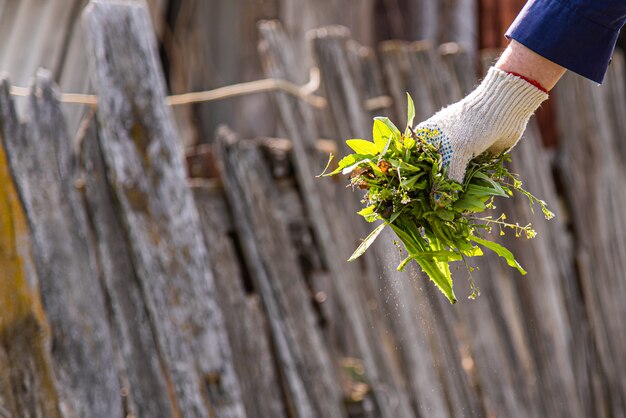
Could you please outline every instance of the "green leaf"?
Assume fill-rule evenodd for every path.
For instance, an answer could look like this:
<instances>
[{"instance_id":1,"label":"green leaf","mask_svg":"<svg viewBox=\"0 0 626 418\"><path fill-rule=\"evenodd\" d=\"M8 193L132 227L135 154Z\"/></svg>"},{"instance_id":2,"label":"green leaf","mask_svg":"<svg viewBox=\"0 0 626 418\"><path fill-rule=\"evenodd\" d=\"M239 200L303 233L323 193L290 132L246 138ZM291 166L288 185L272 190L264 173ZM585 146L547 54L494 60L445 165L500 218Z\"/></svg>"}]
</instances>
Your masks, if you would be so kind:
<instances>
[{"instance_id":1,"label":"green leaf","mask_svg":"<svg viewBox=\"0 0 626 418\"><path fill-rule=\"evenodd\" d=\"M357 167L361 164L369 162L370 160L369 156L365 155L357 154L350 154L340 160L338 164L338 168L332 172L325 175L326 176L331 176L339 173L346 174L350 173L353 169Z\"/></svg>"},{"instance_id":2,"label":"green leaf","mask_svg":"<svg viewBox=\"0 0 626 418\"><path fill-rule=\"evenodd\" d=\"M390 130L393 137L396 141L399 141L401 137L401 133L398 129L391 121L388 117L376 117L373 119L380 121L385 124L388 129Z\"/></svg>"},{"instance_id":3,"label":"green leaf","mask_svg":"<svg viewBox=\"0 0 626 418\"><path fill-rule=\"evenodd\" d=\"M410 150L415 146L416 142L411 136L405 134L404 141L404 145L405 149Z\"/></svg>"},{"instance_id":4,"label":"green leaf","mask_svg":"<svg viewBox=\"0 0 626 418\"><path fill-rule=\"evenodd\" d=\"M386 225L385 223L382 223L372 231L362 242L357 248L348 260L349 262L355 260L363 254L372 244L378 236L382 231Z\"/></svg>"},{"instance_id":5,"label":"green leaf","mask_svg":"<svg viewBox=\"0 0 626 418\"><path fill-rule=\"evenodd\" d=\"M480 199L465 195L454 203L452 206L455 210L460 211L481 212L485 210L486 208L485 202L487 198L482 198Z\"/></svg>"},{"instance_id":6,"label":"green leaf","mask_svg":"<svg viewBox=\"0 0 626 418\"><path fill-rule=\"evenodd\" d=\"M428 260L430 259L442 262L447 262L461 260L462 256L458 253L453 251L445 250L440 250L436 251L429 251L416 254L411 254L410 256L415 259L421 259Z\"/></svg>"},{"instance_id":7,"label":"green leaf","mask_svg":"<svg viewBox=\"0 0 626 418\"><path fill-rule=\"evenodd\" d=\"M417 259L417 261L424 271L435 284L443 294L447 297L451 304L455 304L457 300L452 287L452 282L449 269L446 271L442 271L436 261L421 260Z\"/></svg>"},{"instance_id":8,"label":"green leaf","mask_svg":"<svg viewBox=\"0 0 626 418\"><path fill-rule=\"evenodd\" d=\"M509 197L500 187L498 191L498 189L493 187L476 185L477 184L469 184L466 189L466 193L476 196L494 196Z\"/></svg>"},{"instance_id":9,"label":"green leaf","mask_svg":"<svg viewBox=\"0 0 626 418\"><path fill-rule=\"evenodd\" d=\"M441 208L437 208L434 213L441 219L445 221L453 221L454 219L455 213L452 211L445 209Z\"/></svg>"},{"instance_id":10,"label":"green leaf","mask_svg":"<svg viewBox=\"0 0 626 418\"><path fill-rule=\"evenodd\" d=\"M377 220L378 219L378 215L374 210L376 206L377 205L372 205L365 208L358 212L358 214L362 216L367 222L373 222Z\"/></svg>"},{"instance_id":11,"label":"green leaf","mask_svg":"<svg viewBox=\"0 0 626 418\"><path fill-rule=\"evenodd\" d=\"M420 175L414 175L409 177L408 177L401 181L399 185L401 188L412 189L415 184L420 177Z\"/></svg>"},{"instance_id":12,"label":"green leaf","mask_svg":"<svg viewBox=\"0 0 626 418\"><path fill-rule=\"evenodd\" d=\"M463 251L463 254L470 257L474 257L483 256L483 252L480 247L476 246L472 246L471 249L470 249Z\"/></svg>"},{"instance_id":13,"label":"green leaf","mask_svg":"<svg viewBox=\"0 0 626 418\"><path fill-rule=\"evenodd\" d=\"M512 252L503 246L497 243L472 235L469 239L491 250L506 260L508 265L516 269L523 275L527 274L527 273L516 260Z\"/></svg>"},{"instance_id":14,"label":"green leaf","mask_svg":"<svg viewBox=\"0 0 626 418\"><path fill-rule=\"evenodd\" d=\"M360 165L364 163L368 163L372 160L368 159L364 159L364 160L359 161L350 166L343 169L341 171L342 174L345 175L350 173L356 168Z\"/></svg>"},{"instance_id":15,"label":"green leaf","mask_svg":"<svg viewBox=\"0 0 626 418\"><path fill-rule=\"evenodd\" d=\"M377 155L379 151L376 145L372 142L366 140L360 139L351 139L346 141L347 145L358 154L363 155L368 155L372 156Z\"/></svg>"},{"instance_id":16,"label":"green leaf","mask_svg":"<svg viewBox=\"0 0 626 418\"><path fill-rule=\"evenodd\" d=\"M407 91L406 96L407 94L407 100L408 104L407 105L408 109L407 114L407 128L413 126L413 123L415 115L415 110L414 103L409 93Z\"/></svg>"},{"instance_id":17,"label":"green leaf","mask_svg":"<svg viewBox=\"0 0 626 418\"><path fill-rule=\"evenodd\" d=\"M392 130L382 121L376 118L374 121L372 134L374 142L376 146L378 151L383 155L391 137L393 136Z\"/></svg>"},{"instance_id":18,"label":"green leaf","mask_svg":"<svg viewBox=\"0 0 626 418\"><path fill-rule=\"evenodd\" d=\"M393 213L387 222L389 223L387 224L392 224L400 215L403 212L404 208L400 209L400 210Z\"/></svg>"},{"instance_id":19,"label":"green leaf","mask_svg":"<svg viewBox=\"0 0 626 418\"><path fill-rule=\"evenodd\" d=\"M367 161L369 161L369 165L373 171L377 176L382 176L383 174L382 170L378 167L376 163L370 160Z\"/></svg>"},{"instance_id":20,"label":"green leaf","mask_svg":"<svg viewBox=\"0 0 626 418\"><path fill-rule=\"evenodd\" d=\"M507 196L507 194L502 186L495 181L484 173L479 171L477 171L473 174L473 178L476 178L486 182L490 184L494 189L498 191L500 196Z\"/></svg>"}]
</instances>

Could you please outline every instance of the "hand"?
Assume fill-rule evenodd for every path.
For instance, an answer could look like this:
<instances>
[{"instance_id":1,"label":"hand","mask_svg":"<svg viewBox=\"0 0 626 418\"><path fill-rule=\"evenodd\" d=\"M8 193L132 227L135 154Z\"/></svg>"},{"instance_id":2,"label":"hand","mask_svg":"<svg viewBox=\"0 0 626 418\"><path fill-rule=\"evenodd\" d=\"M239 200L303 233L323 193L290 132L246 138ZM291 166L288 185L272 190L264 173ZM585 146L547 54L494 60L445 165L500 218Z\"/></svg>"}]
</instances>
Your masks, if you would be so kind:
<instances>
[{"instance_id":1,"label":"hand","mask_svg":"<svg viewBox=\"0 0 626 418\"><path fill-rule=\"evenodd\" d=\"M472 158L486 152L496 155L511 149L518 141L522 135L529 119L542 102L548 98L548 94L524 79L494 67L492 67L480 85L464 99L441 110L429 119L418 125L417 129L426 128L436 131L428 137L439 146L448 175L453 180L463 182L467 165Z\"/></svg>"}]
</instances>

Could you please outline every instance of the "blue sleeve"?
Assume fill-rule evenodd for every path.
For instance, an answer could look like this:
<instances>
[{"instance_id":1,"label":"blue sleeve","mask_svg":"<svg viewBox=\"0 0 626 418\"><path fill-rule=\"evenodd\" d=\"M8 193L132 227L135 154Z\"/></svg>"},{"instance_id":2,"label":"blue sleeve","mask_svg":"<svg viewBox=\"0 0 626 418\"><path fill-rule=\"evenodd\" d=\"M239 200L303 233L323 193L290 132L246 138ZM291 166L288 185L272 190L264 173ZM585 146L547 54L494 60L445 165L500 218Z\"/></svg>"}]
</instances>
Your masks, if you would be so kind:
<instances>
[{"instance_id":1,"label":"blue sleeve","mask_svg":"<svg viewBox=\"0 0 626 418\"><path fill-rule=\"evenodd\" d=\"M626 19L626 0L529 0L506 33L506 37L515 40L544 57L566 68L598 83L602 82L615 47L619 32Z\"/></svg>"}]
</instances>

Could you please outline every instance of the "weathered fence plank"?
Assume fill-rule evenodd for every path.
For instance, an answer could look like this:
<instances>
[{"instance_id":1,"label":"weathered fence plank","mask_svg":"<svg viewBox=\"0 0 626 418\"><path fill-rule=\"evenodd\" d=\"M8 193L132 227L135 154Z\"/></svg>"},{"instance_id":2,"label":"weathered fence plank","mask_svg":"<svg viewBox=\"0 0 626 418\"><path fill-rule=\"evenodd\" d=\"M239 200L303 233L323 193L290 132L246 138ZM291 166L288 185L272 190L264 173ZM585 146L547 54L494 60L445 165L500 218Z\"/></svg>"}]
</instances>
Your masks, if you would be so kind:
<instances>
[{"instance_id":1,"label":"weathered fence plank","mask_svg":"<svg viewBox=\"0 0 626 418\"><path fill-rule=\"evenodd\" d=\"M86 0L52 0L44 2L29 0L24 0L18 2L8 1L11 11L0 18L0 26L5 32L0 50L0 69L12 74L13 81L19 85L25 85L39 67L49 68L55 76L65 57L64 50L78 13L87 2Z\"/></svg>"},{"instance_id":2,"label":"weathered fence plank","mask_svg":"<svg viewBox=\"0 0 626 418\"><path fill-rule=\"evenodd\" d=\"M221 311L216 303L214 279L209 267L198 215L191 192L186 185L183 154L175 134L172 115L164 102L165 85L158 61L156 43L147 10L142 4L130 1L93 1L85 11L84 18L94 85L99 98L100 141L110 183L119 204L122 221L127 231L133 261L156 333L158 344L170 373L179 408L183 416L206 416L213 413L221 417L244 417L245 413L240 396L240 387L233 368L232 358Z\"/></svg>"},{"instance_id":3,"label":"weathered fence plank","mask_svg":"<svg viewBox=\"0 0 626 418\"><path fill-rule=\"evenodd\" d=\"M507 244L528 267L529 277L542 277L541 285L520 278L515 272L499 267L498 261L490 255L479 262L479 277L493 276L491 280L479 282L483 295L478 303L461 306L462 318L466 319L476 364L476 369L481 383L492 396L486 398L488 412L507 415L516 414L520 415L580 416L580 404L571 370L573 365L568 342L570 329L561 282L570 270L565 255L568 247L562 224L546 224L539 213L533 216L524 198L500 202L504 212L522 223L526 220L536 222L540 236L531 243L512 238L505 238ZM547 196L554 207L553 197L556 192L551 178L549 161L542 153L534 124L531 124L527 133L528 138L514 152L524 152L524 157L514 157L514 161L524 161L520 164L514 164L513 171L519 173L523 179L528 179L529 189L541 196ZM448 44L444 50L446 60L464 95L477 83L468 77L473 67L463 51ZM496 376L489 372L489 365L499 364L498 370L509 370ZM523 388L512 397L507 385L517 385ZM548 251L539 249L553 246L556 256L550 257ZM483 344L486 340L494 342L490 347ZM480 328L477 336L473 330Z\"/></svg>"},{"instance_id":4,"label":"weathered fence plank","mask_svg":"<svg viewBox=\"0 0 626 418\"><path fill-rule=\"evenodd\" d=\"M347 53L352 75L355 79L356 84L362 89L364 99L367 100L387 98L391 101L386 107L381 104L369 112L369 117L380 116L391 116L393 101L387 94L384 84L383 75L379 67L378 61L373 48L361 45L357 42L353 40L349 40L346 45Z\"/></svg>"},{"instance_id":5,"label":"weathered fence plank","mask_svg":"<svg viewBox=\"0 0 626 418\"><path fill-rule=\"evenodd\" d=\"M411 397L416 413L423 414L434 417L448 416L447 405L439 384L439 380L430 348L429 312L419 308L415 301L420 298L415 292L414 284L409 275L410 268L405 274L398 273L393 262L400 263L399 256L392 243L392 234L387 233L380 237L375 247L378 256L376 260L368 254L364 256L369 272L372 289L367 295L367 300L377 300L381 309L380 314L390 318L385 325L393 330L395 339L394 344L398 346L404 370L404 377L411 392ZM341 70L349 56L349 44L347 40L347 29L343 29L319 30L313 39L326 91L334 93L328 95L331 117L339 127L342 123L344 127L335 131L334 135L338 140L338 147L345 152L345 144L342 138L359 137L370 138L369 127L371 123L364 108L365 100L371 98L370 94L382 95L385 91L380 78L367 79L364 73L365 67L352 64L352 72ZM353 224L361 221L353 215L358 209L359 203L355 196L344 195L343 199L347 205L353 209L343 214L353 221L342 221ZM422 320L416 325L414 318L418 315L422 315ZM354 132L350 130L358 126L359 132ZM422 395L430 391L428 398ZM334 112L338 108L342 112Z\"/></svg>"},{"instance_id":6,"label":"weathered fence plank","mask_svg":"<svg viewBox=\"0 0 626 418\"><path fill-rule=\"evenodd\" d=\"M626 410L626 379L622 371L626 369L626 305L622 302L626 296L626 284L621 273L626 271L626 224L623 216L626 199L623 184L626 175L617 143L624 138L615 138L604 93L590 82L567 73L556 89L558 123L562 136L559 155L558 166L565 189L567 202L570 209L575 239L574 250L583 297L590 321L593 340L598 351L598 358L594 365L600 368L606 383L602 389L594 393L596 405L605 403L610 405L610 413L622 416Z\"/></svg>"},{"instance_id":7,"label":"weathered fence plank","mask_svg":"<svg viewBox=\"0 0 626 418\"><path fill-rule=\"evenodd\" d=\"M385 417L400 417L411 416L406 394L397 384L390 368L389 360L380 345L371 343L381 337L375 336L378 330L370 311L371 305L378 306L376 302L368 305L363 298L363 291L357 283L366 283L369 279L365 277L358 264L348 265L345 261L359 242L352 238L355 232L349 223L341 222L339 216L346 211L337 200L322 200L321 196L333 194L328 189L328 183L315 183L315 176L323 166L319 157L310 158L316 155L312 146L317 135L310 109L307 105L283 93L275 93L281 119L293 143L296 176L311 220L316 241L320 248L324 263L330 272L335 286L334 295L341 310L346 316L345 330L353 335L349 337L354 341L356 351L354 355L362 359L366 377L372 389L370 394L377 410L374 415ZM262 36L260 49L267 75L271 77L293 80L288 63L294 59L289 42L276 22L265 22L260 25ZM343 69L349 71L348 65L344 63ZM393 392L393 397L384 395ZM313 165L312 161L319 163Z\"/></svg>"},{"instance_id":8,"label":"weathered fence plank","mask_svg":"<svg viewBox=\"0 0 626 418\"><path fill-rule=\"evenodd\" d=\"M411 68L408 46L408 42L402 41L395 40L391 41L386 41L380 44L379 51L383 69L390 95L393 97L396 120L396 125L401 126L406 124L406 93L408 92L412 97L415 103L416 120L423 120L433 114L435 109L427 89L420 88L418 82L419 78L415 76Z\"/></svg>"},{"instance_id":9,"label":"weathered fence plank","mask_svg":"<svg viewBox=\"0 0 626 418\"><path fill-rule=\"evenodd\" d=\"M232 212L225 199L223 188L205 179L193 179L192 188L201 219L205 242L212 261L212 267L216 280L217 300L224 313L226 327L233 352L234 365L241 382L243 402L249 418L286 418L286 410L282 397L280 381L268 334L268 320L283 320L283 318L266 317L258 294L249 293L244 288L244 280L251 280L246 269L246 262L238 255L237 244L234 240L235 233Z\"/></svg>"},{"instance_id":10,"label":"weathered fence plank","mask_svg":"<svg viewBox=\"0 0 626 418\"><path fill-rule=\"evenodd\" d=\"M449 42L438 46L438 52L443 62L451 75L450 82L455 84L462 97L469 94L477 84L475 64L467 50L457 43Z\"/></svg>"},{"instance_id":11,"label":"weathered fence plank","mask_svg":"<svg viewBox=\"0 0 626 418\"><path fill-rule=\"evenodd\" d=\"M365 100L364 91L358 90L352 76L353 71L348 60L346 44L350 34L349 30L342 26L328 26L314 30L309 35L312 41L314 55L324 82L325 91L328 104L328 111L332 116L331 120L335 123L335 132L339 133L341 138L366 138L369 132L368 119L364 113L354 109L362 109ZM345 149L344 145L342 140L339 149Z\"/></svg>"},{"instance_id":12,"label":"weathered fence plank","mask_svg":"<svg viewBox=\"0 0 626 418\"><path fill-rule=\"evenodd\" d=\"M423 413L429 416L447 416L461 410L469 410L476 411L480 409L475 400L454 349L454 344L445 333L452 325L448 328L442 325L444 312L432 311L435 296L430 292L424 293L416 287L417 283L413 277L418 271L410 266L404 274L396 272L394 266L389 263L398 258L398 254L392 244L392 234L388 233L374 247L378 257L376 261L379 270L375 275L375 294L367 296L376 299L381 287L384 294L379 303L385 308L387 317L393 315L399 317L389 325L394 332L402 359L404 376L411 390L412 402L417 413ZM344 96L354 95L354 91L368 91L365 85L355 85L349 73L334 73L335 63L324 62L322 74L329 76L324 80L328 89L337 91L331 99L340 98L342 105L352 108L346 109L343 116L360 115L357 120L363 119L365 112L361 102L348 100ZM406 44L387 44L397 59L387 63L387 70L394 74L399 74L399 69L393 65L415 61ZM414 84L417 77L411 73L407 73L396 81L398 89L405 90L406 86L403 82ZM424 107L433 102L432 92L428 92L417 105ZM345 132L336 132L335 136L339 138L354 137L355 133ZM335 40L334 44L327 42L324 47L342 48L342 43ZM378 268L372 265L372 260L367 254L363 257L372 271ZM424 396L432 387L441 388L434 395ZM444 355L434 356L431 347L437 347L434 351L441 351ZM404 92L398 99L406 105L406 96ZM422 64L423 70L428 70L427 65L435 60L431 60ZM441 370L435 370L435 356L440 365ZM415 324L415 319L419 314L422 323ZM345 213L346 217L354 217L353 213ZM334 52L336 57L340 57L341 53ZM348 90L343 86L353 86ZM382 90L382 85L375 89ZM448 412L448 406L453 409ZM365 137L370 137L369 132Z\"/></svg>"},{"instance_id":13,"label":"weathered fence plank","mask_svg":"<svg viewBox=\"0 0 626 418\"><path fill-rule=\"evenodd\" d=\"M56 389L54 385L50 355L47 349L50 343L50 333L39 295L39 284L33 258L26 216L10 172L4 144L0 148L0 350L0 416L60 417ZM3 80L0 89L0 137L14 134L20 129L15 115L8 113L12 108L6 89L8 84Z\"/></svg>"},{"instance_id":14,"label":"weathered fence plank","mask_svg":"<svg viewBox=\"0 0 626 418\"><path fill-rule=\"evenodd\" d=\"M75 162L60 106L53 90L50 72L39 72L36 83L28 99L27 121L23 126L19 123L8 92L8 83L4 80L2 105L3 125L13 129L4 132L3 139L11 169L31 228L34 255L44 308L50 323L52 336L51 353L60 408L64 415L75 416L110 417L123 416L118 382L115 370L113 349L93 254L85 244L87 237L87 224L80 197L74 186Z\"/></svg>"},{"instance_id":15,"label":"weathered fence plank","mask_svg":"<svg viewBox=\"0 0 626 418\"><path fill-rule=\"evenodd\" d=\"M84 186L84 196L94 235L94 246L97 251L103 286L109 304L111 327L116 348L121 389L124 393L126 415L158 417L175 416L181 412L176 410L176 402L168 391L171 379L160 355L140 285L134 269L125 233L114 207L114 203L107 180L97 135L96 121L94 117L81 127L81 176L80 181Z\"/></svg>"},{"instance_id":16,"label":"weathered fence plank","mask_svg":"<svg viewBox=\"0 0 626 418\"><path fill-rule=\"evenodd\" d=\"M418 41L408 44L411 71L408 76L415 79L419 82L421 88L429 91L431 100L436 111L462 98L461 91L457 88L458 84L453 82L453 78L447 68L443 63L440 56L431 41Z\"/></svg>"},{"instance_id":17,"label":"weathered fence plank","mask_svg":"<svg viewBox=\"0 0 626 418\"><path fill-rule=\"evenodd\" d=\"M605 95L607 103L608 118L612 125L615 139L614 143L621 156L621 161L626 161L626 129L626 66L624 52L620 49L616 49L613 54L603 87L597 90Z\"/></svg>"},{"instance_id":18,"label":"weathered fence plank","mask_svg":"<svg viewBox=\"0 0 626 418\"><path fill-rule=\"evenodd\" d=\"M298 417L345 417L341 403L341 391L327 351L323 346L321 336L316 326L310 299L304 286L305 282L302 272L296 261L285 224L279 221L271 202L276 200L277 192L273 187L268 169L263 163L259 149L253 145L248 147L238 142L231 132L223 128L218 133L218 158L225 187L226 195L237 220L235 227L241 240L242 248L251 267L251 274L262 298L280 360L283 366L291 400L291 406Z\"/></svg>"}]
</instances>

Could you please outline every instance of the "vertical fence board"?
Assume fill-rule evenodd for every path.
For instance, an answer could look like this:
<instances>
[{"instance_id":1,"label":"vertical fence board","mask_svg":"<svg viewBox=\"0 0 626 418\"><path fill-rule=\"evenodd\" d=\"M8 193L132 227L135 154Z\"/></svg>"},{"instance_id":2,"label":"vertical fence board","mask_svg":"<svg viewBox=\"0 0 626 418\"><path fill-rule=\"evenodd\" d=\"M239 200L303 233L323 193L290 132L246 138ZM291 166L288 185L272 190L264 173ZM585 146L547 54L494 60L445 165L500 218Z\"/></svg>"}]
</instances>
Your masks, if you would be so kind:
<instances>
[{"instance_id":1,"label":"vertical fence board","mask_svg":"<svg viewBox=\"0 0 626 418\"><path fill-rule=\"evenodd\" d=\"M38 278L34 263L26 216L10 172L5 148L2 144L0 148L0 267L0 341L0 416L59 417L58 400L53 378L51 360L47 348L50 342L50 332L40 299ZM21 137L19 122L12 110L11 100L7 93L8 82L2 80L0 88L0 137L11 136Z\"/></svg>"},{"instance_id":2,"label":"vertical fence board","mask_svg":"<svg viewBox=\"0 0 626 418\"><path fill-rule=\"evenodd\" d=\"M409 49L409 43L401 41L385 41L380 46L380 55L383 62L383 68L386 80L389 87L390 93L394 100L394 107L397 118L397 126L404 126L406 123L406 105L407 101L406 96L407 92L411 95L415 105L415 114L416 120L423 120L431 116L437 109L435 104L432 99L429 88L424 88L422 84L430 82L426 75L417 73L412 67Z\"/></svg>"},{"instance_id":3,"label":"vertical fence board","mask_svg":"<svg viewBox=\"0 0 626 418\"><path fill-rule=\"evenodd\" d=\"M84 182L84 196L94 233L94 243L97 250L104 289L107 295L110 312L112 330L117 348L118 366L120 373L121 387L124 392L127 414L139 416L162 417L175 416L175 402L168 391L168 385L172 384L160 357L140 285L134 269L125 232L115 211L113 199L106 178L106 174L98 141L95 119L90 119L88 126L83 126L81 148L82 176L81 181Z\"/></svg>"},{"instance_id":4,"label":"vertical fence board","mask_svg":"<svg viewBox=\"0 0 626 418\"><path fill-rule=\"evenodd\" d=\"M348 60L346 46L350 33L346 27L340 26L329 26L316 29L310 33L315 58L324 82L326 96L328 103L328 112L332 115L332 119L335 123L335 132L339 134L341 138L365 138L369 136L368 118L361 110L363 105L365 92L357 88L352 76L353 72ZM346 148L342 140L339 149Z\"/></svg>"},{"instance_id":5,"label":"vertical fence board","mask_svg":"<svg viewBox=\"0 0 626 418\"><path fill-rule=\"evenodd\" d=\"M286 372L290 374L287 381L290 395L294 395L292 405L298 417L345 417L341 403L341 392L327 350L323 347L321 338L304 284L304 278L292 251L286 226L275 217L276 210L270 205L277 197L277 192L271 183L269 171L262 161L259 149L253 145L248 147L237 142L232 133L222 128L218 134L218 157L228 199L237 219L236 228L241 238L242 246L269 316L275 342Z\"/></svg>"},{"instance_id":6,"label":"vertical fence board","mask_svg":"<svg viewBox=\"0 0 626 418\"><path fill-rule=\"evenodd\" d=\"M212 266L216 280L217 299L224 313L227 330L232 347L234 364L242 385L242 398L248 418L286 418L286 412L282 397L280 380L275 365L276 363L268 336L268 320L279 320L283 318L266 317L259 296L255 294L248 295L243 287L245 271L245 261L237 256L236 244L231 237L234 235L232 213L226 202L223 189L200 181L194 181L192 188L201 219L203 232L209 255L213 261Z\"/></svg>"},{"instance_id":7,"label":"vertical fence board","mask_svg":"<svg viewBox=\"0 0 626 418\"><path fill-rule=\"evenodd\" d=\"M532 221L540 236L531 242L511 237L503 238L529 272L528 278L522 278L515 272L498 266L499 261L490 255L481 261L478 277L494 276L491 280L478 282L484 294L479 301L466 307L464 317L469 319L469 330L480 327L480 333L494 334L471 339L476 359L476 368L482 383L493 396L486 398L488 411L521 415L580 416L581 407L576 391L574 376L571 371L574 366L569 345L571 330L565 301L570 299L570 305L576 306L576 301L566 297L565 288L561 284L572 270L567 260L568 243L561 220L545 223L539 210L533 216L524 198L499 201L498 205L511 218L518 220L522 224ZM547 199L552 207L557 206L553 198L556 193L551 176L550 162L541 149L535 125L531 123L527 132L527 137L514 151L513 171L519 173L527 182L525 186L534 193ZM440 51L465 95L478 81L469 77L473 67L465 52L455 44L446 44ZM498 370L508 370L494 378L487 365L499 364ZM522 389L513 396L505 389L509 385L519 385ZM498 343L489 347L482 343L487 339ZM541 248L554 248L554 257ZM485 316L492 317L490 326L485 325ZM487 314L485 308L492 310L493 314ZM492 307L479 306L486 303ZM506 383L496 384L501 379Z\"/></svg>"},{"instance_id":8,"label":"vertical fence board","mask_svg":"<svg viewBox=\"0 0 626 418\"><path fill-rule=\"evenodd\" d=\"M112 417L123 415L117 377L115 373L113 349L93 255L85 244L87 229L85 214L77 191L74 186L75 163L59 103L52 88L51 74L42 71L38 73L37 80L28 99L27 122L23 127L3 135L9 161L31 229L35 258L43 302L51 327L52 335L51 352L62 413L73 416ZM5 109L2 114L15 118L14 108ZM11 107L11 101L6 95L2 103ZM8 94L8 87L5 83L4 94Z\"/></svg>"},{"instance_id":9,"label":"vertical fence board","mask_svg":"<svg viewBox=\"0 0 626 418\"><path fill-rule=\"evenodd\" d=\"M346 47L349 61L352 68L352 75L355 77L357 85L363 90L365 100L373 99L388 98L391 102L385 106L381 105L375 109L371 110L367 116L371 116L367 121L376 116L391 116L393 101L391 97L387 95L382 72L379 66L377 58L373 48L361 45L353 39L347 42Z\"/></svg>"},{"instance_id":10,"label":"vertical fence board","mask_svg":"<svg viewBox=\"0 0 626 418\"><path fill-rule=\"evenodd\" d=\"M316 240L322 251L324 262L334 279L336 300L346 316L346 328L352 332L356 350L355 355L362 359L367 379L372 389L371 395L378 409L377 414L382 417L398 417L411 416L404 390L398 387L383 348L380 344L371 344L381 336L375 336L379 325L374 322L369 306L377 304L375 300L368 305L365 301L361 284L367 283L367 274L363 274L358 264L348 264L344 261L359 242L354 237L354 223L343 222L339 216L346 211L337 200L321 200L323 189L329 187L328 183L319 185L314 183L317 170L322 170L310 164L315 151L311 145L316 137L310 110L307 105L283 93L275 93L280 116L293 142L294 158L297 178L311 219ZM289 67L284 65L292 60L291 47L282 30L275 22L264 22L260 27L262 35L261 52L267 76L292 80ZM342 66L342 71L349 71L349 67L345 62ZM307 151L307 146L312 148L313 154Z\"/></svg>"},{"instance_id":11,"label":"vertical fence board","mask_svg":"<svg viewBox=\"0 0 626 418\"><path fill-rule=\"evenodd\" d=\"M622 302L626 296L626 285L621 274L626 268L626 225L623 214L626 203L626 194L622 185L625 175L623 164L616 143L624 138L615 138L604 94L596 85L567 73L557 87L558 121L562 136L560 151L559 168L566 192L567 203L571 210L575 240L574 249L584 299L591 325L591 329L598 352L597 365L602 372L606 386L594 394L599 396L595 403L609 403L611 412L621 417L626 409L626 378L622 372L626 367L626 305Z\"/></svg>"},{"instance_id":12,"label":"vertical fence board","mask_svg":"<svg viewBox=\"0 0 626 418\"><path fill-rule=\"evenodd\" d=\"M397 272L394 267L400 262L398 253L392 243L393 235L388 232L379 238L374 248L378 256L376 260L368 254L364 255L369 272L372 289L367 296L368 300L377 300L381 310L378 314L392 317L384 324L394 332L395 344L398 348L406 383L411 392L411 400L417 413L433 417L448 417L448 408L441 388L430 345L432 318L421 303L426 302L415 287L415 283L410 274L410 268L404 273ZM365 101L372 94L382 95L384 91L380 78L366 79L364 73L365 67L352 64L352 72L345 71L345 60L350 57L349 52L354 46L347 42L345 30L323 28L317 31L313 39L324 83L329 94L330 114L337 126L343 126L334 133L343 152L346 148L342 138L358 137L369 138L370 134L366 131L372 125L364 108ZM353 210L343 213L344 217L359 221L354 214L358 209L359 203L355 196L344 195L343 202ZM421 321L414 320L421 315ZM343 109L339 113L334 109ZM403 102L407 102L404 95Z\"/></svg>"},{"instance_id":13,"label":"vertical fence board","mask_svg":"<svg viewBox=\"0 0 626 418\"><path fill-rule=\"evenodd\" d=\"M437 51L432 42L426 41L419 41L409 44L409 53L412 71L409 76L418 78L422 88L430 91L430 96L436 111L462 98L461 92L458 88L458 83L453 82L453 78L447 68L443 63Z\"/></svg>"},{"instance_id":14,"label":"vertical fence board","mask_svg":"<svg viewBox=\"0 0 626 418\"><path fill-rule=\"evenodd\" d=\"M182 151L175 134L172 115L164 102L165 85L158 61L155 41L149 17L143 4L129 1L104 2L93 1L84 14L94 85L99 97L98 114L101 147L114 194L119 203L122 219L128 233L133 260L157 335L159 345L170 373L181 412L185 416L204 416L214 413L221 417L243 417L245 413L240 397L240 387L233 368L232 357L221 312L215 301L214 279L207 262L207 252L202 238L199 217L190 191L186 185Z\"/></svg>"},{"instance_id":15,"label":"vertical fence board","mask_svg":"<svg viewBox=\"0 0 626 418\"><path fill-rule=\"evenodd\" d=\"M397 342L403 349L403 356L405 377L413 391L412 395L415 408L431 415L439 414L445 416L448 412L443 398L435 396L427 400L418 393L423 384L427 381L435 378L431 385L443 387L452 414L462 410L479 411L480 407L476 401L476 395L470 387L458 357L456 339L446 333L453 328L454 323L446 306L439 307L440 302L429 288L425 294L407 289L416 283L407 275L404 283L395 286L402 286L409 292L400 297L409 303L399 308L406 322L412 316L419 313L426 324L435 319L437 324L426 325L428 340L408 342L403 332L408 330L399 324L395 324ZM425 80L429 85L418 106L422 109L433 107L436 91L440 96L448 92L443 88L434 86L439 77L426 76L435 72L429 67L436 64L436 58L422 54L414 58L414 52L407 43L391 43L385 48L393 54L393 60L386 66L390 74L402 74L396 86L400 90L409 90L409 85L417 89L417 85ZM346 122L346 127L361 121L365 112L361 102L347 99L347 96L355 96L355 91L364 90L364 86L355 86L350 74L333 71L340 66L333 61L320 59L323 74L328 75L325 81L328 90L336 91L328 100L339 99L334 107L351 107L340 114L332 113L337 125L352 115L360 115L356 120ZM375 275L386 286L394 286L393 280L404 275L382 271ZM421 57L424 62L419 62L424 75L421 79L405 68L403 74L400 68L394 68L394 64L412 67ZM392 247L384 250L383 243L379 243L376 247L380 259L389 261L395 259L397 255L391 255ZM342 50L341 40L336 40L323 42L320 39L316 51L324 47ZM429 343L439 355L433 356L415 352L415 348ZM440 366L437 378L433 374L434 370L430 366L423 367L417 366L425 361L439 362ZM345 130L334 134L339 138L349 138L357 135ZM371 271L376 269L371 258L367 254L363 258ZM406 95L403 91L401 96L395 98L397 108L399 103L406 104ZM392 305L394 300L381 302L392 312L396 311ZM332 55L326 52L325 56L332 56L338 61L343 54L336 52ZM419 368L419 375L409 374L408 367L412 367L414 372ZM344 215L354 218L353 211ZM376 298L376 294L368 294L369 298ZM322 33L325 38L334 35ZM377 285L375 293L379 293ZM360 127L361 132L366 128ZM447 326L441 324L447 322Z\"/></svg>"}]
</instances>

